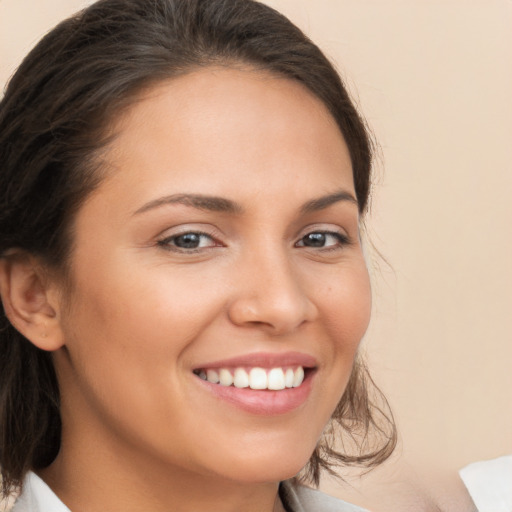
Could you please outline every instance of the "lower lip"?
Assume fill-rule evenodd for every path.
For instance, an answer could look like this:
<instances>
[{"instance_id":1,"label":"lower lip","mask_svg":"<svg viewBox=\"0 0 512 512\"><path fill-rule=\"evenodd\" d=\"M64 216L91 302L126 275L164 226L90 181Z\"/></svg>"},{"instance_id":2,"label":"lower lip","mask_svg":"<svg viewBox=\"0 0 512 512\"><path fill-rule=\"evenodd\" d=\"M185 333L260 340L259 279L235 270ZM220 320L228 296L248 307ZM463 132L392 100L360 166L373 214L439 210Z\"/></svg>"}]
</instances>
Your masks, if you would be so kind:
<instances>
[{"instance_id":1,"label":"lower lip","mask_svg":"<svg viewBox=\"0 0 512 512\"><path fill-rule=\"evenodd\" d=\"M249 388L237 388L233 386L223 386L219 384L214 384L204 380L197 378L199 383L206 387L206 389L220 399L223 400L236 407L250 413L260 415L275 415L284 414L300 407L307 400L312 388L312 383L315 371L308 370L302 384L295 388L287 388L279 391L269 390L253 390Z\"/></svg>"}]
</instances>

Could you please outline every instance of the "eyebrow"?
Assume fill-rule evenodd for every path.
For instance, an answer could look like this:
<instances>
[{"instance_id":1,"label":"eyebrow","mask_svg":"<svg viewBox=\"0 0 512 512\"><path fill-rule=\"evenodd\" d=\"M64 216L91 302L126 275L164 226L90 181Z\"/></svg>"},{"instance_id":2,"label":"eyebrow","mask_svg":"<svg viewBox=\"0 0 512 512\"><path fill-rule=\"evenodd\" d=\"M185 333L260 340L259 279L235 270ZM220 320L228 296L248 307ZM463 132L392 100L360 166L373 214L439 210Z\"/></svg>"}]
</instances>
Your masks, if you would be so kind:
<instances>
[{"instance_id":1,"label":"eyebrow","mask_svg":"<svg viewBox=\"0 0 512 512\"><path fill-rule=\"evenodd\" d=\"M170 204L180 204L202 210L227 213L238 214L242 213L243 209L238 203L224 198L199 194L176 194L165 196L149 202L144 205L133 214L137 215L162 206Z\"/></svg>"},{"instance_id":2,"label":"eyebrow","mask_svg":"<svg viewBox=\"0 0 512 512\"><path fill-rule=\"evenodd\" d=\"M134 212L134 216L165 205L176 204L180 204L202 210L235 214L241 214L244 210L241 205L231 200L225 198L200 194L174 194L153 200L145 204ZM358 207L358 201L350 192L342 190L332 194L313 199L305 203L300 210L302 214L311 213L325 209L338 202L346 201L354 204Z\"/></svg>"},{"instance_id":3,"label":"eyebrow","mask_svg":"<svg viewBox=\"0 0 512 512\"><path fill-rule=\"evenodd\" d=\"M346 201L354 204L357 206L359 206L357 199L349 191L342 190L335 193L320 197L307 202L301 207L301 213L304 214L311 213L325 209L336 203Z\"/></svg>"}]
</instances>

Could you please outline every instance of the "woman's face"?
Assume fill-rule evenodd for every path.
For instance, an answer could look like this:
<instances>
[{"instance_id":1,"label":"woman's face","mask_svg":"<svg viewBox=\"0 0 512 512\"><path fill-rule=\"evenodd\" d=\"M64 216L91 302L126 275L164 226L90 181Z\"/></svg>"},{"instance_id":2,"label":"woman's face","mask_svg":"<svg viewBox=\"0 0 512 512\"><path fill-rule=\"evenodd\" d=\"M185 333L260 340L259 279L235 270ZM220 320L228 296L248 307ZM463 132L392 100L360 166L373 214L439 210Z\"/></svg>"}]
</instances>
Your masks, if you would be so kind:
<instances>
[{"instance_id":1,"label":"woman's face","mask_svg":"<svg viewBox=\"0 0 512 512\"><path fill-rule=\"evenodd\" d=\"M298 83L255 71L210 67L150 88L116 125L117 134L102 162L107 176L77 213L69 292L64 297L59 315L66 347L55 353L62 396L63 456L73 449L85 458L112 451L159 462L169 469L244 481L277 481L294 475L307 461L347 384L358 345L367 327L370 313L370 286L358 234L358 215L349 153L337 126L323 104Z\"/></svg>"}]
</instances>

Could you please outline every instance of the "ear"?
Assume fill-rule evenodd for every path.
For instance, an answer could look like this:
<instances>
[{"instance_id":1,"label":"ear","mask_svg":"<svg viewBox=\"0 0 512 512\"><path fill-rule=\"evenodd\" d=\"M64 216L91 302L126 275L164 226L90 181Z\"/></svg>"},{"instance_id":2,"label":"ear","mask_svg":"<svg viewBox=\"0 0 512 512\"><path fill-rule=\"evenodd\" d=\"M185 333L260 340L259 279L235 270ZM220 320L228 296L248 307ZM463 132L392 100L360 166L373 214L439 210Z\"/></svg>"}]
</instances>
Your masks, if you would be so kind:
<instances>
[{"instance_id":1,"label":"ear","mask_svg":"<svg viewBox=\"0 0 512 512\"><path fill-rule=\"evenodd\" d=\"M5 313L12 324L21 334L39 348L48 351L53 351L63 346L63 336L60 323L59 312L59 295L56 283L52 282L42 267L33 256L21 251L12 251L0 259L0 293Z\"/></svg>"}]
</instances>

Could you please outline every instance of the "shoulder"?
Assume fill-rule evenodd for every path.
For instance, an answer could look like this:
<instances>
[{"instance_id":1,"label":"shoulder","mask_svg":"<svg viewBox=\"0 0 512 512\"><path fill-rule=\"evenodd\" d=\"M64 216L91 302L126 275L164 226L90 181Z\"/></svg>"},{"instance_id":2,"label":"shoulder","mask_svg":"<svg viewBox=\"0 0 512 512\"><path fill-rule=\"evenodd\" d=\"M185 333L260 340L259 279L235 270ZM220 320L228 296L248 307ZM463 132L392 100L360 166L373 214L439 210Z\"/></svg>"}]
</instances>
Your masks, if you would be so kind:
<instances>
[{"instance_id":1,"label":"shoulder","mask_svg":"<svg viewBox=\"0 0 512 512\"><path fill-rule=\"evenodd\" d=\"M70 512L68 508L64 505L42 479L38 477L35 473L29 472L23 481L22 492L15 502L13 507L10 512Z\"/></svg>"},{"instance_id":2,"label":"shoulder","mask_svg":"<svg viewBox=\"0 0 512 512\"><path fill-rule=\"evenodd\" d=\"M281 482L280 493L282 501L290 512L366 512L365 510L357 506L348 503L308 487L288 481Z\"/></svg>"}]
</instances>

